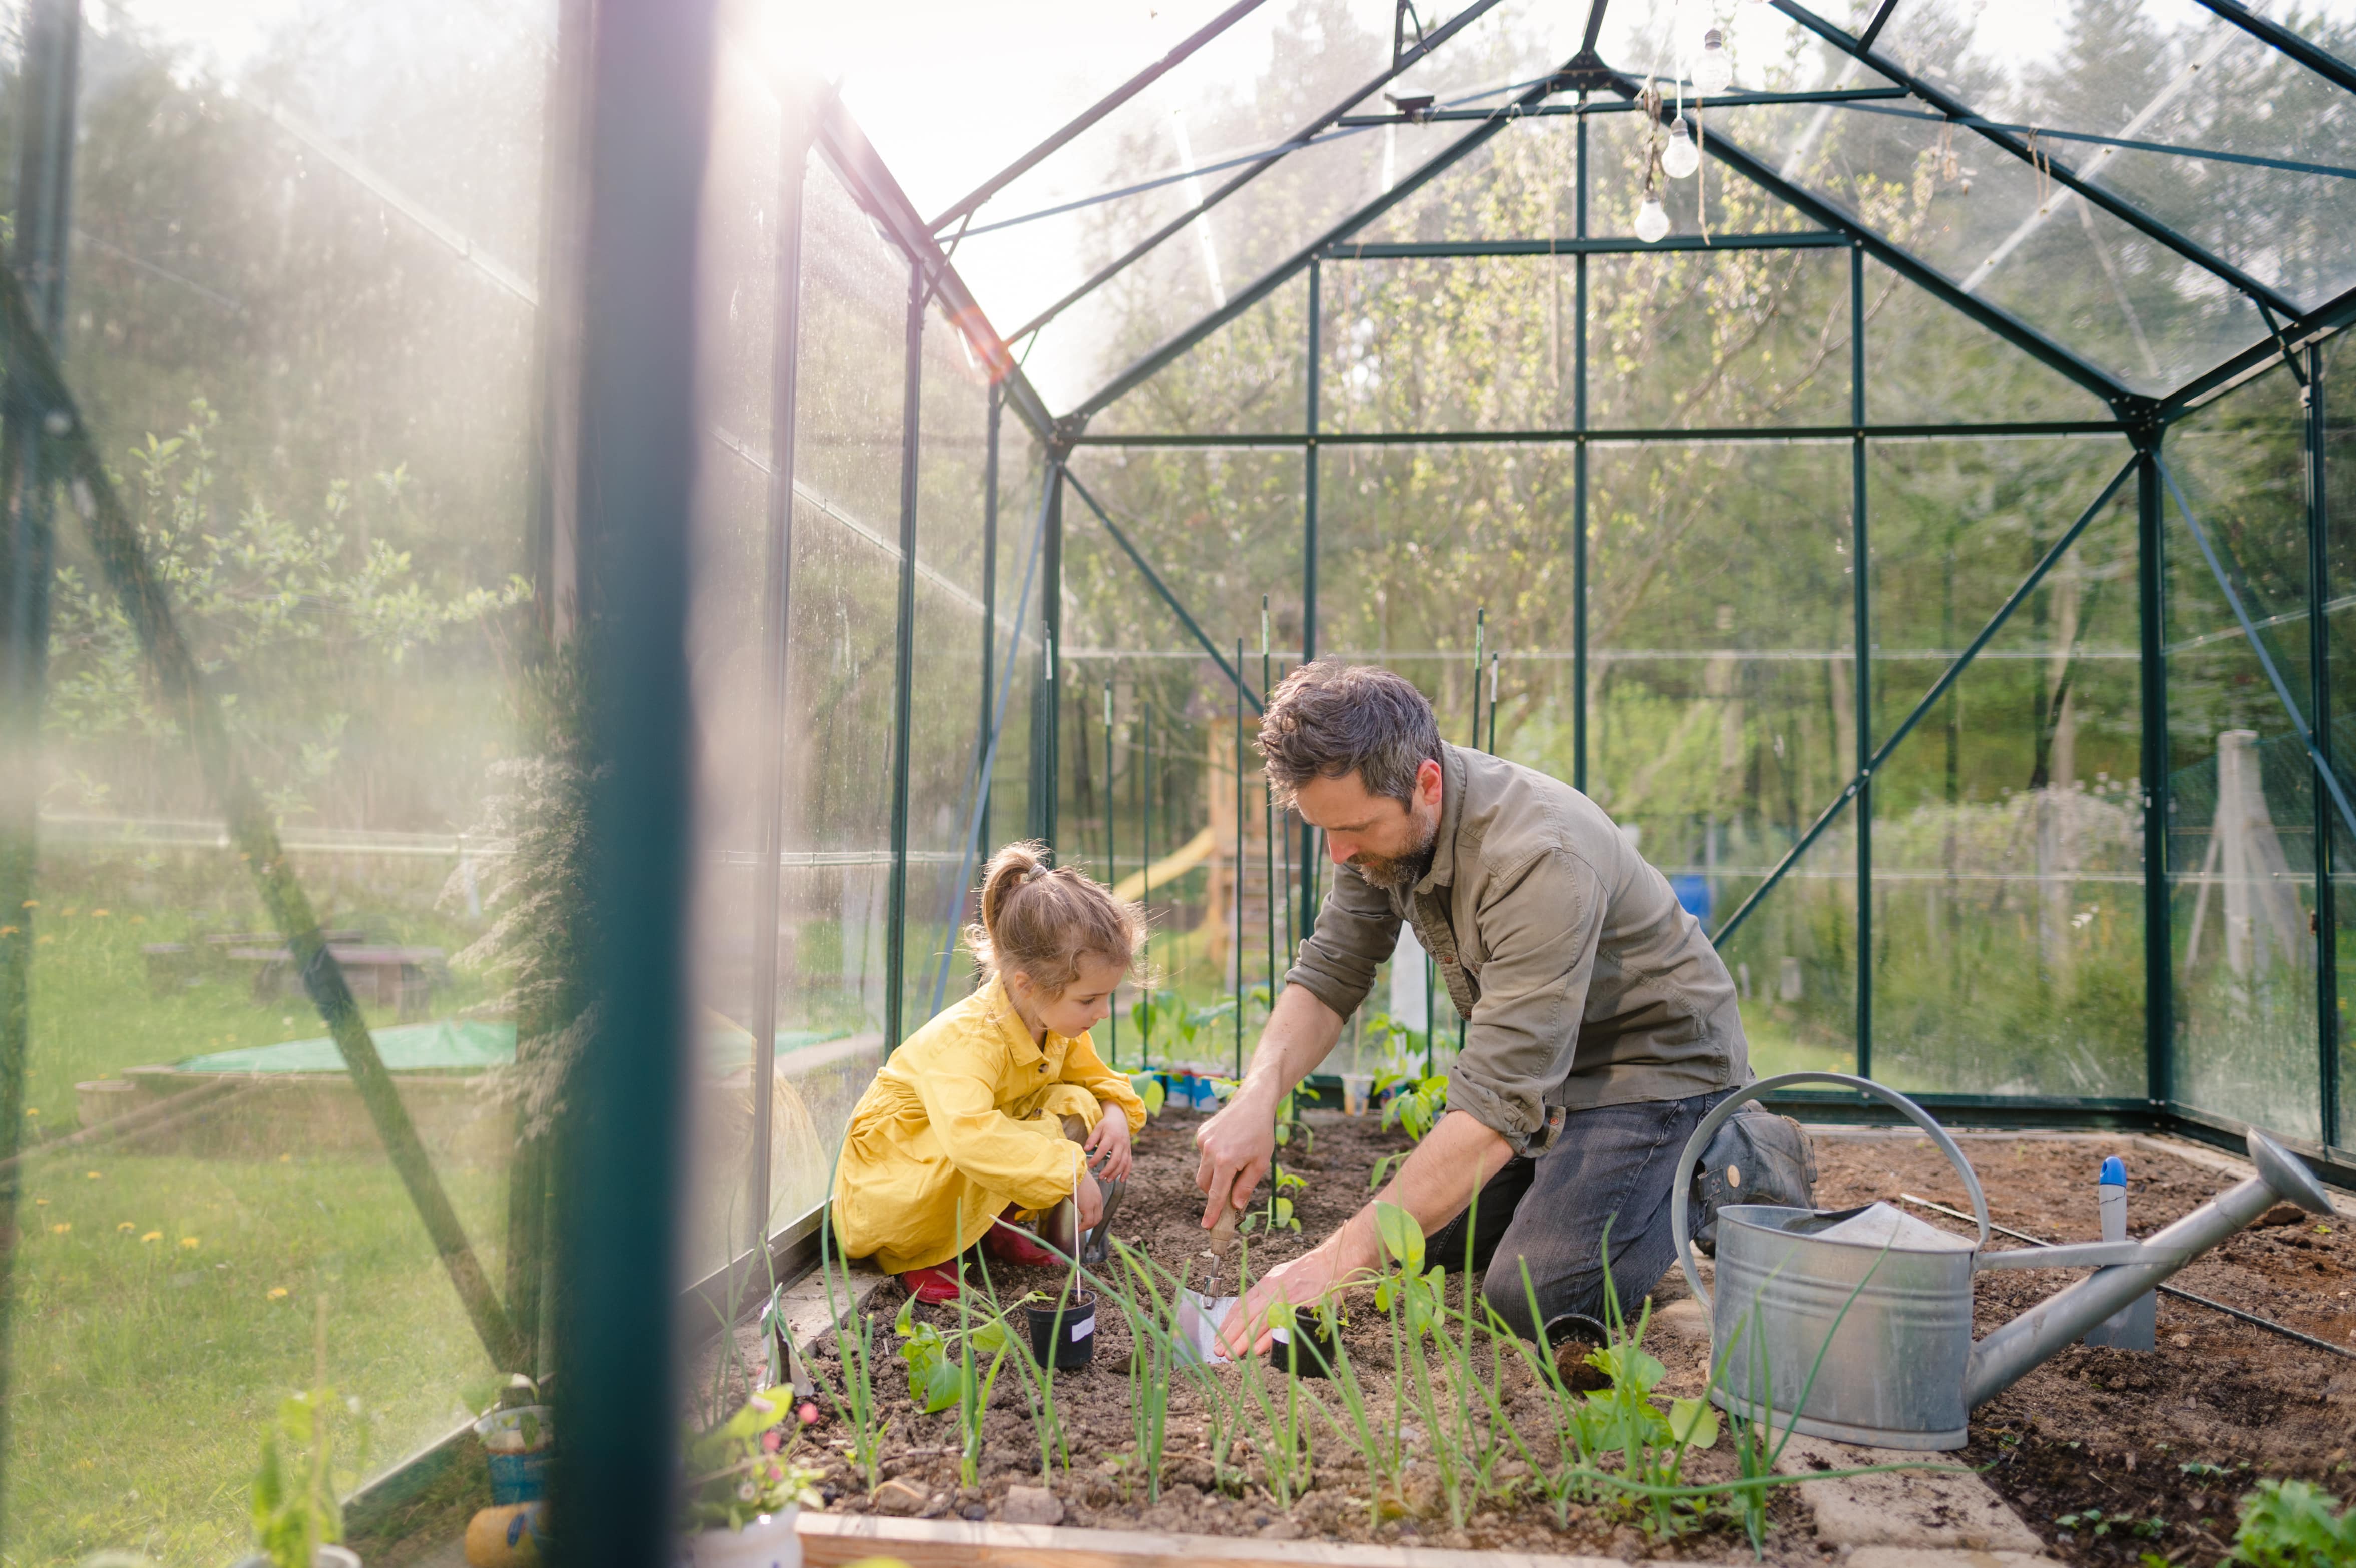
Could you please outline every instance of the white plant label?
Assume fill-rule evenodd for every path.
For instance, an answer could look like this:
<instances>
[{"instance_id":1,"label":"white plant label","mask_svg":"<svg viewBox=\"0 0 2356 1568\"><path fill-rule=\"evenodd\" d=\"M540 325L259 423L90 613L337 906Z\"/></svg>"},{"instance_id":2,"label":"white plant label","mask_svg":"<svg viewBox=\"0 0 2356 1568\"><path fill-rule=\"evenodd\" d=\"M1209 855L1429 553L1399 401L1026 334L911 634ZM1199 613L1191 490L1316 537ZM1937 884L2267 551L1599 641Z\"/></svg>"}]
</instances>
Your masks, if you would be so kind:
<instances>
[{"instance_id":1,"label":"white plant label","mask_svg":"<svg viewBox=\"0 0 2356 1568\"><path fill-rule=\"evenodd\" d=\"M1075 1324L1070 1328L1070 1338L1074 1341L1084 1339L1093 1335L1095 1325L1093 1317Z\"/></svg>"}]
</instances>

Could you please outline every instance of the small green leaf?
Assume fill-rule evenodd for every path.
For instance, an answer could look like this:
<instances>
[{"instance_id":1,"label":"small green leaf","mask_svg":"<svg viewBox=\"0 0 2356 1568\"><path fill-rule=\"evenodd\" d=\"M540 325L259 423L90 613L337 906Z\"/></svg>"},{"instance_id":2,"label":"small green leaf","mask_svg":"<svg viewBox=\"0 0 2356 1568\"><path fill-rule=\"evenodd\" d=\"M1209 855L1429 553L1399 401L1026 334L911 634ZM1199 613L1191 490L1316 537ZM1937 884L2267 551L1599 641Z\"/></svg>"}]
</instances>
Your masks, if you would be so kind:
<instances>
[{"instance_id":1,"label":"small green leaf","mask_svg":"<svg viewBox=\"0 0 2356 1568\"><path fill-rule=\"evenodd\" d=\"M1427 1239L1419 1224L1404 1208L1387 1202L1378 1202L1376 1207L1377 1232L1387 1256L1399 1263L1409 1273L1421 1273Z\"/></svg>"},{"instance_id":2,"label":"small green leaf","mask_svg":"<svg viewBox=\"0 0 2356 1568\"><path fill-rule=\"evenodd\" d=\"M1719 1433L1719 1419L1717 1412L1703 1398L1677 1398L1671 1401L1669 1424L1673 1438L1695 1449L1708 1449L1714 1446Z\"/></svg>"}]
</instances>

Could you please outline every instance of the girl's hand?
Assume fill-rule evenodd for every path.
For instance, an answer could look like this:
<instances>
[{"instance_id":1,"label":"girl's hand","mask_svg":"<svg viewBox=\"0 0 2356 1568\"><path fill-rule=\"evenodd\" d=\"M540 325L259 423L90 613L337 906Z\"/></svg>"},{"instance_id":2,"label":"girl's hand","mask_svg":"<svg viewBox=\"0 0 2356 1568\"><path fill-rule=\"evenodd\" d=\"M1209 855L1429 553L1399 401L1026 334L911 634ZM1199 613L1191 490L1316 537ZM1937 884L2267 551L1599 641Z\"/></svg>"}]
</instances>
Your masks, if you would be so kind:
<instances>
[{"instance_id":1,"label":"girl's hand","mask_svg":"<svg viewBox=\"0 0 2356 1568\"><path fill-rule=\"evenodd\" d=\"M1130 1174L1133 1162L1130 1128L1126 1112L1119 1105L1105 1103L1100 1119L1085 1144L1092 1169L1107 1179L1125 1179Z\"/></svg>"},{"instance_id":2,"label":"girl's hand","mask_svg":"<svg viewBox=\"0 0 2356 1568\"><path fill-rule=\"evenodd\" d=\"M1102 1189L1093 1176L1083 1173L1075 1194L1080 1229L1083 1236L1100 1223L1103 1217L1104 1202Z\"/></svg>"}]
</instances>

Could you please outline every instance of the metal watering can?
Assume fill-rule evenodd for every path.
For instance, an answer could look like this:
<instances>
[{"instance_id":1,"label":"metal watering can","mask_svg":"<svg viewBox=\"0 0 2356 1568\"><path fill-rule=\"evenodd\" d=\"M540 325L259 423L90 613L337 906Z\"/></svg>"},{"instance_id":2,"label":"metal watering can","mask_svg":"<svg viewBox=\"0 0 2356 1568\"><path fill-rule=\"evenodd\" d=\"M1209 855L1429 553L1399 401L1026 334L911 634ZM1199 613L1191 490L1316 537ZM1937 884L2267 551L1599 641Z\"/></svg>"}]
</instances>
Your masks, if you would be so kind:
<instances>
[{"instance_id":1,"label":"metal watering can","mask_svg":"<svg viewBox=\"0 0 2356 1568\"><path fill-rule=\"evenodd\" d=\"M1724 1363L1711 1398L1720 1407L1818 1437L1877 1447L1939 1451L1965 1445L1968 1412L2283 1199L2317 1213L2331 1212L2327 1194L2308 1167L2259 1131L2247 1133L2247 1152L2258 1172L2146 1240L1987 1251L1990 1226L1981 1185L1955 1142L1921 1108L1898 1092L1853 1075L1795 1071L1752 1083L1713 1108L1686 1144L1672 1197L1672 1230L1687 1281L1710 1317L1714 1361ZM1978 1227L1977 1245L1921 1226L1867 1240L1822 1235L1867 1209L1817 1210L1774 1205L1727 1205L1717 1210L1716 1299L1698 1278L1687 1236L1689 1176L1714 1135L1745 1101L1798 1082L1826 1082L1855 1089L1893 1107L1933 1141L1963 1178ZM2062 1289L1976 1343L1972 1337L1972 1276L1977 1270L2092 1267L2094 1274Z\"/></svg>"}]
</instances>

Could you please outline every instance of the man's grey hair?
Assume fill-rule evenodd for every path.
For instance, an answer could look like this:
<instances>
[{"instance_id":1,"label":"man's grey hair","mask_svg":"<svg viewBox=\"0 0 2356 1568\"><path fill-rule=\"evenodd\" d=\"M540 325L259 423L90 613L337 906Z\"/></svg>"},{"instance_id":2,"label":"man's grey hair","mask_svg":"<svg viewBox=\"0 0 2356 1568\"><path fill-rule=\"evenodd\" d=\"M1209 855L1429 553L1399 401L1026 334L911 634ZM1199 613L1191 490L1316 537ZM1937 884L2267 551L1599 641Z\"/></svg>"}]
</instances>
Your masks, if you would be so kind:
<instances>
[{"instance_id":1,"label":"man's grey hair","mask_svg":"<svg viewBox=\"0 0 2356 1568\"><path fill-rule=\"evenodd\" d=\"M1270 695L1258 730L1258 744L1279 800L1288 804L1300 787L1318 777L1338 779L1356 772L1368 793L1412 803L1420 763L1441 757L1441 743L1435 715L1428 701L1411 682L1386 669L1328 660L1302 665L1286 677Z\"/></svg>"}]
</instances>

